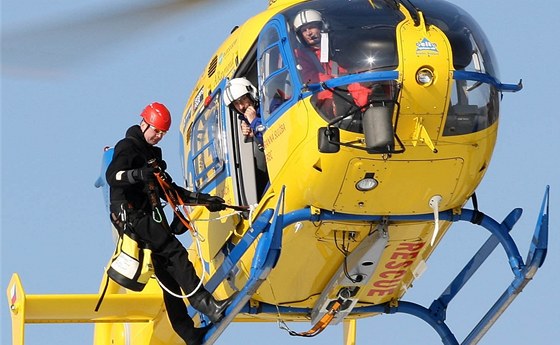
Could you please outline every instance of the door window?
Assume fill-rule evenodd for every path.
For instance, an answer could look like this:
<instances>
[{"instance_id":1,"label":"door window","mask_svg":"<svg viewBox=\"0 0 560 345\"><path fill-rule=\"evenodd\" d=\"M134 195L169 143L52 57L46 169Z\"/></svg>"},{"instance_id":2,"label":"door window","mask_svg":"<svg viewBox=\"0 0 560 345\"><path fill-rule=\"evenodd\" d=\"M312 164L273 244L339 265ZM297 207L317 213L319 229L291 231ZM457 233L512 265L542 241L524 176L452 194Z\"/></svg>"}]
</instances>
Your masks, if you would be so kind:
<instances>
[{"instance_id":1,"label":"door window","mask_svg":"<svg viewBox=\"0 0 560 345\"><path fill-rule=\"evenodd\" d=\"M190 134L191 146L191 156L192 168L190 172L192 179L191 183L195 186L196 190L202 189L220 173L224 168L225 155L223 139L220 131L222 118L220 103L221 103L221 93L217 93L213 98L209 105L200 113L192 125Z\"/></svg>"}]
</instances>

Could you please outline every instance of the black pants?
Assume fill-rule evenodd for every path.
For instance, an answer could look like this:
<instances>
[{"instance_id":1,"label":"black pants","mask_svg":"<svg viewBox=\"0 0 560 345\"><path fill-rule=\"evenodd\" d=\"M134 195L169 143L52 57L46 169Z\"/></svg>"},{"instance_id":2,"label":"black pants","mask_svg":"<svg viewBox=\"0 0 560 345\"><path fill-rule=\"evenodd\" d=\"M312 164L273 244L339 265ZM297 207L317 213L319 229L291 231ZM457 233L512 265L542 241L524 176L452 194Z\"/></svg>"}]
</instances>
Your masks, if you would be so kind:
<instances>
[{"instance_id":1,"label":"black pants","mask_svg":"<svg viewBox=\"0 0 560 345\"><path fill-rule=\"evenodd\" d=\"M134 232L145 242L149 245L152 251L152 258L155 274L162 284L175 294L190 294L196 288L200 281L197 275L193 265L188 259L187 251L180 241L173 235L169 232L164 214L162 221L159 223L154 220L151 214L146 214L133 220L131 224ZM193 337L194 324L187 312L186 306L183 300L173 296L163 289L163 298L170 322L173 328L178 335L186 341ZM180 293L182 288L184 293Z\"/></svg>"},{"instance_id":2,"label":"black pants","mask_svg":"<svg viewBox=\"0 0 560 345\"><path fill-rule=\"evenodd\" d=\"M194 323L193 321L187 312L187 309L183 299L175 297L163 289L163 298L168 316L171 324L175 332L187 343L189 339L193 338L195 336L194 329ZM179 286L172 276L168 274L166 270L159 270L156 268L156 275L163 285L175 294L181 295L181 290ZM159 267L154 261L154 266Z\"/></svg>"}]
</instances>

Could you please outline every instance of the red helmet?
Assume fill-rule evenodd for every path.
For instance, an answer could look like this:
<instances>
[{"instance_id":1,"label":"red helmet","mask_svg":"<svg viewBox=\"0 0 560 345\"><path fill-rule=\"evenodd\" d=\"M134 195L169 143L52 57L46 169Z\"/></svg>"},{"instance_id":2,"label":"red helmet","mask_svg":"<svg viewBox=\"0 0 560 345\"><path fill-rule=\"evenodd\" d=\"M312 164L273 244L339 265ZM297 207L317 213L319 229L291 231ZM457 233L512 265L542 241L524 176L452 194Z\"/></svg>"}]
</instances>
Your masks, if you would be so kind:
<instances>
[{"instance_id":1,"label":"red helmet","mask_svg":"<svg viewBox=\"0 0 560 345\"><path fill-rule=\"evenodd\" d=\"M169 110L161 103L154 102L150 104L142 111L141 116L146 123L154 127L159 130L167 132L169 130L171 123L171 116Z\"/></svg>"}]
</instances>

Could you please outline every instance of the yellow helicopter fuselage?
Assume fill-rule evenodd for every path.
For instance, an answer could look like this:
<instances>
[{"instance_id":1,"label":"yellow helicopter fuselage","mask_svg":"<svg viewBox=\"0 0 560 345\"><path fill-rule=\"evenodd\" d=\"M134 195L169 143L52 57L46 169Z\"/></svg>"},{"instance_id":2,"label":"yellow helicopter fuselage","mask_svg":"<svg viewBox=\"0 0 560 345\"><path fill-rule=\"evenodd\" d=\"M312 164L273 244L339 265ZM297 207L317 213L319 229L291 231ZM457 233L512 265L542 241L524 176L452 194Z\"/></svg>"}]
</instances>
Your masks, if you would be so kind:
<instances>
[{"instance_id":1,"label":"yellow helicopter fuselage","mask_svg":"<svg viewBox=\"0 0 560 345\"><path fill-rule=\"evenodd\" d=\"M454 69L452 47L445 33L436 26L426 23L422 16L417 23L405 9L400 8L403 19L395 28L398 63L393 70L399 76L394 80L400 90L391 116L402 153L375 154L349 146L341 146L336 153L322 153L318 148L320 128L327 126L327 121L312 103L312 97L292 96L298 99L268 126L263 137L269 186L251 215L253 221L262 211L275 207L283 187L286 191L282 208L285 213L305 208L356 215L408 215L433 213L432 198L439 197L438 210L461 209L482 179L490 161L497 134L497 120L483 129L460 135L444 135L451 107L459 102L452 100L454 89L464 89L453 77ZM282 254L277 265L252 299L256 303L313 308L328 282L343 262L344 256L337 246L344 242L349 252L371 233L375 224L370 221L301 221L283 230ZM360 290L359 304L377 304L400 298L425 267L425 263L450 224L441 220L435 243L431 244L435 226L433 220L388 223L388 241L366 286ZM239 70L267 21L278 13L279 7L274 7L253 18L233 32L220 48L199 81L185 111L182 125L185 155L192 151L197 116L209 105L201 100L216 90L224 79L239 76ZM251 220L234 216L225 220L195 223L206 242L202 243L202 257L211 272L222 264L223 256L220 252L227 240L237 243L250 228ZM223 196L231 205L240 203L236 179L229 176L212 186L211 192ZM248 278L256 244L242 258L234 285L242 287ZM365 134L341 130L339 142L355 142L363 146ZM368 191L358 190L355 185L367 174L374 176L377 187ZM433 79L425 85L418 81L419 70L430 70ZM200 207L193 212L193 219L207 219L211 216ZM230 295L233 287L224 285L218 290L221 295ZM204 167L211 164L212 156L197 162ZM219 133L227 140L236 140L230 133ZM429 42L431 49L421 49L422 42ZM196 178L187 178L187 182L198 185ZM189 252L196 257L194 244ZM227 124L236 127L235 120ZM212 101L220 103L219 96Z\"/></svg>"}]
</instances>

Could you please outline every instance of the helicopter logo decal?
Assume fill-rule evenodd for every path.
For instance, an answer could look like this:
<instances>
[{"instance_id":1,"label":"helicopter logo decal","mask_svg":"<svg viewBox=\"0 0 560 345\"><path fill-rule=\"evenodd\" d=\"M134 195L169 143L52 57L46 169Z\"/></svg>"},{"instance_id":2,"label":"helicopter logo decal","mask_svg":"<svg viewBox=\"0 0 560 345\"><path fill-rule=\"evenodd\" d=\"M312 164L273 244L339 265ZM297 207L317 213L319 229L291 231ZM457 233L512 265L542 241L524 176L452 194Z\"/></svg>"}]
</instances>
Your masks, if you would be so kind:
<instances>
[{"instance_id":1,"label":"helicopter logo decal","mask_svg":"<svg viewBox=\"0 0 560 345\"><path fill-rule=\"evenodd\" d=\"M430 41L426 38L423 38L420 42L416 43L417 49L416 48L416 53L418 54L426 52L427 53L434 53L439 54L439 52L437 48L437 44L434 43Z\"/></svg>"}]
</instances>

